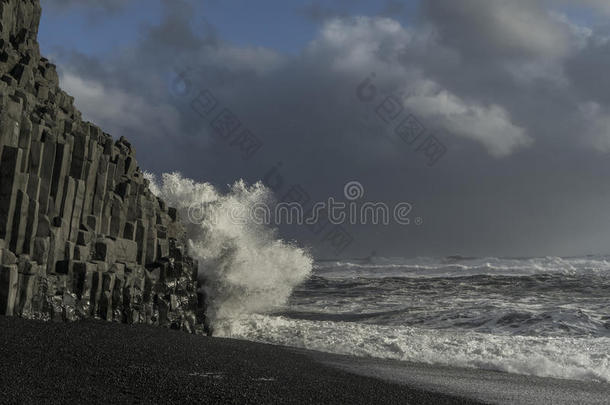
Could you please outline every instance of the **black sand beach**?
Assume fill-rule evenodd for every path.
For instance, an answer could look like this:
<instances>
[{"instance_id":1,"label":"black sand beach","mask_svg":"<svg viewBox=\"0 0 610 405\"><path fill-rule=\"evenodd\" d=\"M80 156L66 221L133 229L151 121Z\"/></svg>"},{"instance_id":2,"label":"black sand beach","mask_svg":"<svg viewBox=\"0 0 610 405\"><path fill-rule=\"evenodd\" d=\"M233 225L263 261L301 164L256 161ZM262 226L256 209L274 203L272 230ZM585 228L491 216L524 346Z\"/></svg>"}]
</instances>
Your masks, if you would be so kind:
<instances>
[{"instance_id":1,"label":"black sand beach","mask_svg":"<svg viewBox=\"0 0 610 405\"><path fill-rule=\"evenodd\" d=\"M474 402L354 374L321 364L310 356L292 349L243 341L191 335L162 328L126 325L92 321L72 323L46 323L6 317L0 318L0 403L57 403L76 402L99 403L252 403L336 403L465 404Z\"/></svg>"}]
</instances>

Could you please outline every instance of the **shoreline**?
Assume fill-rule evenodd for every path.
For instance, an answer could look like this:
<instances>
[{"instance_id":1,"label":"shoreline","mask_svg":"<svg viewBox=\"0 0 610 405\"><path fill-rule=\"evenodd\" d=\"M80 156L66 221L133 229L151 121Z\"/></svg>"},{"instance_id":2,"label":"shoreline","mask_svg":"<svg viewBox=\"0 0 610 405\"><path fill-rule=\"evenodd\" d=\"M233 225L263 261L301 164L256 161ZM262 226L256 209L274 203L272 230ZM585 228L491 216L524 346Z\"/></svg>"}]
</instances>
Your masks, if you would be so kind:
<instances>
[{"instance_id":1,"label":"shoreline","mask_svg":"<svg viewBox=\"0 0 610 405\"><path fill-rule=\"evenodd\" d=\"M543 403L564 404L607 404L610 397L610 384L603 382L585 381L534 376L482 369L456 367L374 358L365 358L318 353L310 353L321 363L363 376L372 376L388 381L428 391L453 395L486 403L532 405Z\"/></svg>"},{"instance_id":2,"label":"shoreline","mask_svg":"<svg viewBox=\"0 0 610 405\"><path fill-rule=\"evenodd\" d=\"M158 403L194 402L199 403L351 403L471 404L480 402L345 371L320 361L321 353L304 353L298 349L233 339L208 337L143 325L128 325L90 320L71 323L42 322L0 316L0 403L66 402L113 403L137 402Z\"/></svg>"},{"instance_id":3,"label":"shoreline","mask_svg":"<svg viewBox=\"0 0 610 405\"><path fill-rule=\"evenodd\" d=\"M482 403L521 404L553 403L558 404L604 404L610 396L610 384L528 376L503 372L342 355L229 338L209 337L143 325L129 325L91 320L68 323L34 321L0 316L0 402L34 403L43 399L47 402L87 401L94 403L121 402L152 402L263 403L369 403L460 404Z\"/></svg>"}]
</instances>

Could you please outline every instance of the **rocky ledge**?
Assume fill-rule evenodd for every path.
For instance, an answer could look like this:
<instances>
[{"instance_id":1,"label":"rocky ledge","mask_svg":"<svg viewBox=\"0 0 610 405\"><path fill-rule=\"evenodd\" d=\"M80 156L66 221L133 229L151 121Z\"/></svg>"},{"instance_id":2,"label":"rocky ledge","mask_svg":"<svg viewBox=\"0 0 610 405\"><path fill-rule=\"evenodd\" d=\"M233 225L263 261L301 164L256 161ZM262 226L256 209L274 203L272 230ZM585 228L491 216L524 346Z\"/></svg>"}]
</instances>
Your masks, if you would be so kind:
<instances>
[{"instance_id":1,"label":"rocky ledge","mask_svg":"<svg viewBox=\"0 0 610 405\"><path fill-rule=\"evenodd\" d=\"M86 318L96 318L127 323L143 323L193 331L202 321L203 308L197 302L197 263L188 256L185 247L185 234L176 211L152 194L138 166L133 146L123 137L116 141L96 126L81 119L81 114L73 105L73 98L60 89L56 67L40 55L37 37L41 8L38 0L0 0L0 313L34 319L71 321Z\"/></svg>"}]
</instances>

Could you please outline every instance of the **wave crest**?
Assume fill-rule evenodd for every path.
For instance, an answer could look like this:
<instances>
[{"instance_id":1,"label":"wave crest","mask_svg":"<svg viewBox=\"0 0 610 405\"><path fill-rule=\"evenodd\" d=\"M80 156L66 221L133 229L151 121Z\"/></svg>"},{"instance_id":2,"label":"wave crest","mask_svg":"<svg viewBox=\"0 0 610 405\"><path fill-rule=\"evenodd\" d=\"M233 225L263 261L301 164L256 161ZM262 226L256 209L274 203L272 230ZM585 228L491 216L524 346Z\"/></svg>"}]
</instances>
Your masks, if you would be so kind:
<instances>
[{"instance_id":1,"label":"wave crest","mask_svg":"<svg viewBox=\"0 0 610 405\"><path fill-rule=\"evenodd\" d=\"M184 221L189 242L189 254L199 262L199 275L203 282L207 308L206 317L212 328L219 319L233 318L245 314L266 312L284 305L294 287L304 281L311 273L313 261L309 253L293 244L279 239L276 230L254 222L251 218L236 211L247 210L255 204L270 203L273 199L271 192L261 182L248 187L242 179L232 185L228 193L224 194L208 183L200 183L176 173L163 174L160 182L151 173L145 173L146 178L151 182L151 190L170 205L178 209L181 218L190 220ZM193 220L191 211L193 207L197 207L197 219Z\"/></svg>"},{"instance_id":2,"label":"wave crest","mask_svg":"<svg viewBox=\"0 0 610 405\"><path fill-rule=\"evenodd\" d=\"M607 349L610 342L610 338L590 338L578 337L545 338L525 336L512 336L460 331L419 329L406 326L390 326L361 324L353 322L314 321L289 319L281 316L255 315L246 318L236 319L219 324L219 335L231 338L238 338L273 344L296 347L325 352L363 357L370 357L458 367L485 369L519 374L587 381L610 382L610 356Z\"/></svg>"}]
</instances>

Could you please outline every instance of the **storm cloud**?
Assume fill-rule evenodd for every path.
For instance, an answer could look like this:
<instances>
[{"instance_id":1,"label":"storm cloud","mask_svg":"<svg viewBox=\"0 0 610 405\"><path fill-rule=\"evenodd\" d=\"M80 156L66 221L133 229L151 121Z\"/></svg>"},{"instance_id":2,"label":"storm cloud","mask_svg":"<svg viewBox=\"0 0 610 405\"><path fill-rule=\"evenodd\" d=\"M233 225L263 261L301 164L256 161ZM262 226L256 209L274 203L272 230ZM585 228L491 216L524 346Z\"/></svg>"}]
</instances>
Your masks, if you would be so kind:
<instances>
[{"instance_id":1,"label":"storm cloud","mask_svg":"<svg viewBox=\"0 0 610 405\"><path fill-rule=\"evenodd\" d=\"M610 91L606 73L610 38L602 25L579 23L565 10L568 6L599 15L610 12L605 2L466 0L425 0L406 22L400 2L393 2L377 15L356 15L346 6L331 10L314 4L294 11L318 22L316 34L299 52L286 53L259 45L235 44L219 36L212 20L193 19L199 4L185 0L165 1L162 21L142 27L140 38L102 58L63 49L55 50L63 84L85 116L116 137L124 135L136 145L141 168L158 173L177 170L192 178L223 185L241 178L251 182L274 177L279 199L296 184L308 191L312 200L343 196L343 184L357 179L365 188L365 199L390 203L406 200L414 205L414 215L423 219L422 226L348 226L355 242L341 255L367 255L372 249L383 255L563 255L606 252L610 231L608 176L610 172ZM209 123L214 119L195 108L205 91L217 101L218 111L226 108L264 144L255 156L246 160L237 148L215 136ZM431 168L425 155L399 136L396 126L409 114L448 149L445 155ZM285 234L317 249L318 242L302 229L284 229ZM363 98L357 91L367 79L375 97ZM103 4L110 11L121 5L111 1Z\"/></svg>"}]
</instances>

